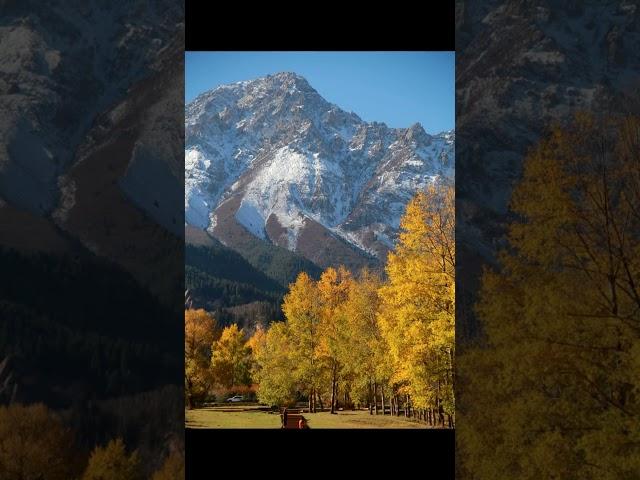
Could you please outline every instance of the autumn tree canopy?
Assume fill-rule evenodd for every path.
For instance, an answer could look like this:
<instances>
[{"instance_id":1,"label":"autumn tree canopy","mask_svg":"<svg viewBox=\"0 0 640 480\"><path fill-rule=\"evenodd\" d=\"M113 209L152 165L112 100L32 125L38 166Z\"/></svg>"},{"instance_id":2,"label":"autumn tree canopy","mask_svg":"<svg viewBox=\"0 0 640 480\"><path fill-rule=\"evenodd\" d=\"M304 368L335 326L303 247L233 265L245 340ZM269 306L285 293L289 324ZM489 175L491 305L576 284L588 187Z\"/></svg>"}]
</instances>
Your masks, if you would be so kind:
<instances>
[{"instance_id":1,"label":"autumn tree canopy","mask_svg":"<svg viewBox=\"0 0 640 480\"><path fill-rule=\"evenodd\" d=\"M195 310L190 309L185 311L185 393L188 405L191 406L195 400L205 395L211 380L210 364L212 343L219 335L215 320L205 311L201 309Z\"/></svg>"},{"instance_id":2,"label":"autumn tree canopy","mask_svg":"<svg viewBox=\"0 0 640 480\"><path fill-rule=\"evenodd\" d=\"M289 405L295 403L298 383L292 372L294 353L288 327L284 322L275 322L266 332L259 330L255 333L250 342L254 360L252 376L255 382L259 384L258 395L258 400L262 403L269 405Z\"/></svg>"},{"instance_id":3,"label":"autumn tree canopy","mask_svg":"<svg viewBox=\"0 0 640 480\"><path fill-rule=\"evenodd\" d=\"M332 413L336 412L339 400L342 404L369 405L377 414L379 398L384 410L385 400L395 412L402 402L407 413L417 409L421 418L444 424L445 415L453 425L454 406L453 395L455 257L453 188L439 185L417 195L409 204L401 223L402 232L396 250L389 255L386 281L366 269L356 277L343 267L326 269L317 282L302 272L291 286L283 305L285 323L272 325L268 332L254 339L254 377L259 384L258 397L271 402L290 402L294 392L308 397L310 412L327 405Z\"/></svg>"},{"instance_id":4,"label":"autumn tree canopy","mask_svg":"<svg viewBox=\"0 0 640 480\"><path fill-rule=\"evenodd\" d=\"M391 412L399 416L401 405L405 414L436 425L453 427L454 421L454 309L455 279L454 196L453 187L437 183L418 194L408 205L401 222L401 233L395 250L389 254L386 269L387 278L383 279L381 273L364 270L355 274L342 266L326 268L317 281L303 271L290 286L282 305L285 322L274 321L268 328L258 328L251 336L233 323L220 333L206 312L189 310L185 313L187 384L192 398L201 397L216 384L229 389L235 386L256 384L258 400L269 405L291 405L304 398L311 413L326 408L336 414L340 407L368 407L372 414Z\"/></svg>"},{"instance_id":5,"label":"autumn tree canopy","mask_svg":"<svg viewBox=\"0 0 640 480\"><path fill-rule=\"evenodd\" d=\"M143 480L143 476L137 451L128 454L122 439L116 439L111 441L104 447L97 446L92 453L85 471L82 480Z\"/></svg>"},{"instance_id":6,"label":"autumn tree canopy","mask_svg":"<svg viewBox=\"0 0 640 480\"><path fill-rule=\"evenodd\" d=\"M166 458L159 470L154 473L151 480L173 480L185 478L185 459L183 453L176 451L172 451Z\"/></svg>"},{"instance_id":7,"label":"autumn tree canopy","mask_svg":"<svg viewBox=\"0 0 640 480\"><path fill-rule=\"evenodd\" d=\"M73 435L70 429L64 426L59 417L42 404L28 405L13 404L8 406L0 406L0 478L8 480L20 480L30 478L38 478L46 480L65 480L75 477L82 466L75 447Z\"/></svg>"},{"instance_id":8,"label":"autumn tree canopy","mask_svg":"<svg viewBox=\"0 0 640 480\"><path fill-rule=\"evenodd\" d=\"M435 407L439 412L441 407L449 416L454 414L453 376L455 344L455 199L453 187L437 188L431 185L425 192L421 192L409 203L402 219L400 239L394 252L390 252L386 268L388 281L380 290L381 304L379 320L382 335L387 343L394 366L392 382L400 386L400 391L411 396L417 408Z\"/></svg>"},{"instance_id":9,"label":"autumn tree canopy","mask_svg":"<svg viewBox=\"0 0 640 480\"><path fill-rule=\"evenodd\" d=\"M523 177L513 192L511 207L517 217L508 230L508 247L499 255L500 269L484 273L478 309L486 334L486 344L471 351L462 358L461 399L465 407L460 425L459 449L465 470L477 479L510 478L531 479L550 478L616 479L637 477L640 467L640 144L640 121L636 118L600 121L582 114L567 128L557 128L527 156Z\"/></svg>"},{"instance_id":10,"label":"autumn tree canopy","mask_svg":"<svg viewBox=\"0 0 640 480\"><path fill-rule=\"evenodd\" d=\"M241 385L249 385L251 382L250 376L251 360L251 351L250 347L246 345L246 341L243 330L238 328L235 323L224 329L219 339L213 342L212 346L211 363L211 372L214 382L226 387L231 387Z\"/></svg>"}]
</instances>

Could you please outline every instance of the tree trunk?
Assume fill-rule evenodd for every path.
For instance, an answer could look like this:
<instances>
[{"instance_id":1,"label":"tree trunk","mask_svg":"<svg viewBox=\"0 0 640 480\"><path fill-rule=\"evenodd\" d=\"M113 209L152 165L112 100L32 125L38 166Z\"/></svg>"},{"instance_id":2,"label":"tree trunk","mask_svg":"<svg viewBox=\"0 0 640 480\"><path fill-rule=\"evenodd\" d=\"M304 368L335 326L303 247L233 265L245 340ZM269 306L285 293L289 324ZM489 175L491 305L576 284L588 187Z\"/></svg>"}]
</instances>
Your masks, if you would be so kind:
<instances>
[{"instance_id":1,"label":"tree trunk","mask_svg":"<svg viewBox=\"0 0 640 480\"><path fill-rule=\"evenodd\" d=\"M312 397L313 399L312 391L311 391L308 396L308 412L311 413L313 412L312 407Z\"/></svg>"},{"instance_id":2,"label":"tree trunk","mask_svg":"<svg viewBox=\"0 0 640 480\"><path fill-rule=\"evenodd\" d=\"M312 390L312 405L313 413L316 413L317 409L316 391L314 386L314 388Z\"/></svg>"},{"instance_id":3,"label":"tree trunk","mask_svg":"<svg viewBox=\"0 0 640 480\"><path fill-rule=\"evenodd\" d=\"M322 400L322 396L317 392L316 391L317 396L320 406L320 411L323 411L324 409L323 403Z\"/></svg>"},{"instance_id":4,"label":"tree trunk","mask_svg":"<svg viewBox=\"0 0 640 480\"><path fill-rule=\"evenodd\" d=\"M454 358L453 349L449 349L450 368L451 374L451 380L453 385L455 386L456 379L455 375Z\"/></svg>"},{"instance_id":5,"label":"tree trunk","mask_svg":"<svg viewBox=\"0 0 640 480\"><path fill-rule=\"evenodd\" d=\"M374 381L374 385L373 398L375 415L378 415L377 393L377 382Z\"/></svg>"},{"instance_id":6,"label":"tree trunk","mask_svg":"<svg viewBox=\"0 0 640 480\"><path fill-rule=\"evenodd\" d=\"M334 363L332 373L332 383L331 402L330 413L334 414L336 413L335 409L336 397L336 365L334 361Z\"/></svg>"},{"instance_id":7,"label":"tree trunk","mask_svg":"<svg viewBox=\"0 0 640 480\"><path fill-rule=\"evenodd\" d=\"M383 417L385 414L385 402L384 389L384 385L381 385L381 394L382 412Z\"/></svg>"}]
</instances>

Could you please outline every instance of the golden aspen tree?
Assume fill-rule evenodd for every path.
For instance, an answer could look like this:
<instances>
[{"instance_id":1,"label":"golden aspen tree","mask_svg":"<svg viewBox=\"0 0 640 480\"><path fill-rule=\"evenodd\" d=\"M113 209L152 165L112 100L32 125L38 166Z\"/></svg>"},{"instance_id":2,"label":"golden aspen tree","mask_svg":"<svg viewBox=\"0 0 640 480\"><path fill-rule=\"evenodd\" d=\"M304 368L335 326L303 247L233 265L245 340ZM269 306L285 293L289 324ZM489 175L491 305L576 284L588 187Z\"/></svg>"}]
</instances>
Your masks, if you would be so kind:
<instances>
[{"instance_id":1,"label":"golden aspen tree","mask_svg":"<svg viewBox=\"0 0 640 480\"><path fill-rule=\"evenodd\" d=\"M82 471L83 466L78 464L78 452L74 451L74 440L72 432L64 426L61 420L43 404L26 405L13 404L6 406L0 406L0 478L7 480L18 480L36 478L47 480L65 480L69 478L77 478L76 475Z\"/></svg>"},{"instance_id":2,"label":"golden aspen tree","mask_svg":"<svg viewBox=\"0 0 640 480\"><path fill-rule=\"evenodd\" d=\"M256 331L250 342L254 361L252 373L254 379L258 384L257 396L260 402L269 405L290 405L295 402L297 384L292 372L295 367L294 363L295 358L287 326L284 322L273 322L266 332Z\"/></svg>"},{"instance_id":3,"label":"golden aspen tree","mask_svg":"<svg viewBox=\"0 0 640 480\"><path fill-rule=\"evenodd\" d=\"M332 414L336 413L337 394L340 368L340 355L344 341L347 324L345 318L340 311L347 298L350 287L353 281L351 274L344 266L340 266L337 270L331 267L323 272L316 286L319 297L321 318L319 326L320 340L318 344L318 355L330 380L331 393L330 398L330 410Z\"/></svg>"},{"instance_id":4,"label":"golden aspen tree","mask_svg":"<svg viewBox=\"0 0 640 480\"><path fill-rule=\"evenodd\" d=\"M233 324L223 329L219 340L214 341L211 348L212 352L211 357L211 372L214 382L228 388L243 385L250 385L251 349L246 343L243 330L238 328L237 324Z\"/></svg>"},{"instance_id":5,"label":"golden aspen tree","mask_svg":"<svg viewBox=\"0 0 640 480\"><path fill-rule=\"evenodd\" d=\"M177 480L185 478L185 461L184 454L177 450L170 453L165 460L159 470L154 473L151 480Z\"/></svg>"},{"instance_id":6,"label":"golden aspen tree","mask_svg":"<svg viewBox=\"0 0 640 480\"><path fill-rule=\"evenodd\" d=\"M420 192L411 200L401 221L401 234L395 251L389 254L386 269L388 281L380 290L381 306L379 317L381 332L387 343L394 366L392 382L400 386L400 393L405 394L415 409L433 408L443 423L443 413L449 415L450 423L454 413L453 378L455 347L454 335L455 315L454 303L455 293L455 215L453 187L432 185L424 192Z\"/></svg>"},{"instance_id":7,"label":"golden aspen tree","mask_svg":"<svg viewBox=\"0 0 640 480\"><path fill-rule=\"evenodd\" d=\"M142 473L137 451L127 454L125 446L122 440L118 438L109 442L105 447L96 447L93 451L90 457L89 462L81 480L141 480L145 477Z\"/></svg>"},{"instance_id":8,"label":"golden aspen tree","mask_svg":"<svg viewBox=\"0 0 640 480\"><path fill-rule=\"evenodd\" d=\"M637 478L640 471L640 219L640 120L633 118L598 121L587 115L579 115L568 128L556 128L527 157L522 179L513 192L511 210L517 215L508 232L508 247L499 254L500 270L484 272L478 309L486 335L485 343L465 353L461 360L460 396L464 406L457 437L463 472L470 478L484 479L503 478L535 479L552 478L607 479Z\"/></svg>"},{"instance_id":9,"label":"golden aspen tree","mask_svg":"<svg viewBox=\"0 0 640 480\"><path fill-rule=\"evenodd\" d=\"M309 410L316 412L316 400L321 381L320 375L322 366L318 354L318 348L320 341L320 326L321 316L320 301L316 283L306 273L301 272L294 283L290 285L289 292L284 296L283 309L289 331L293 354L293 368L291 372L300 383L309 397Z\"/></svg>"},{"instance_id":10,"label":"golden aspen tree","mask_svg":"<svg viewBox=\"0 0 640 480\"><path fill-rule=\"evenodd\" d=\"M209 369L212 343L219 334L214 318L202 309L194 310L185 310L185 393L188 407L190 408L206 394L211 382Z\"/></svg>"},{"instance_id":11,"label":"golden aspen tree","mask_svg":"<svg viewBox=\"0 0 640 480\"><path fill-rule=\"evenodd\" d=\"M259 350L259 349L263 347L265 342L268 329L266 329L261 325L257 325L257 326L253 334L247 341L246 345L250 348L253 355L255 355Z\"/></svg>"},{"instance_id":12,"label":"golden aspen tree","mask_svg":"<svg viewBox=\"0 0 640 480\"><path fill-rule=\"evenodd\" d=\"M380 302L378 292L381 285L381 278L365 268L360 273L358 280L350 283L347 297L344 302L342 311L346 320L341 360L343 367L343 376L349 379L351 395L360 403L364 400L370 404L375 403L374 394L379 390L383 399L385 386L389 382L391 361L387 353L386 344L382 338L377 319L377 315Z\"/></svg>"}]
</instances>

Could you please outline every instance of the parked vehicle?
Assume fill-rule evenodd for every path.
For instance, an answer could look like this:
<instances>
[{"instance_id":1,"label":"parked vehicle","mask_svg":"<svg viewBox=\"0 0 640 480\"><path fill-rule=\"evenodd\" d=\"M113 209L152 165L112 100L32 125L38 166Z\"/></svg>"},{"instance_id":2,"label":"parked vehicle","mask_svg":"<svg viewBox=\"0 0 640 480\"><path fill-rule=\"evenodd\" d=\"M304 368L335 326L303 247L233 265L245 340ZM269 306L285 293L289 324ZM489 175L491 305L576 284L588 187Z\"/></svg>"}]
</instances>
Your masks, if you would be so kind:
<instances>
[{"instance_id":1,"label":"parked vehicle","mask_svg":"<svg viewBox=\"0 0 640 480\"><path fill-rule=\"evenodd\" d=\"M244 397L241 395L233 395L235 396L226 399L226 402L240 402L244 400Z\"/></svg>"}]
</instances>

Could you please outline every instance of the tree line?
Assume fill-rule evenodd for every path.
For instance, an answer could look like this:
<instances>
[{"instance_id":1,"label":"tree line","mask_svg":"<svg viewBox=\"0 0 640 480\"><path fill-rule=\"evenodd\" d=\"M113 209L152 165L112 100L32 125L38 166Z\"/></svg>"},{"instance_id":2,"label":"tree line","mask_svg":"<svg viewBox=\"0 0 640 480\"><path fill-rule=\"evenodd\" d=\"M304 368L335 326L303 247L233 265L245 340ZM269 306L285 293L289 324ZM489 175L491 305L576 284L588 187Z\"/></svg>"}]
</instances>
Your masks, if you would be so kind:
<instances>
[{"instance_id":1,"label":"tree line","mask_svg":"<svg viewBox=\"0 0 640 480\"><path fill-rule=\"evenodd\" d=\"M212 316L203 310L186 310L185 315L185 386L187 406L193 406L203 399L215 384L227 387L255 384L259 401L271 405L289 405L304 399L312 413L325 408L335 414L339 408L369 408L370 412L411 416L431 424L453 427L455 419L454 387L455 250L454 187L432 186L412 199L401 221L401 231L396 249L388 255L385 277L366 269L354 274L342 266L324 270L317 281L303 271L290 286L282 305L285 319L250 333L233 325L220 329Z\"/></svg>"}]
</instances>

